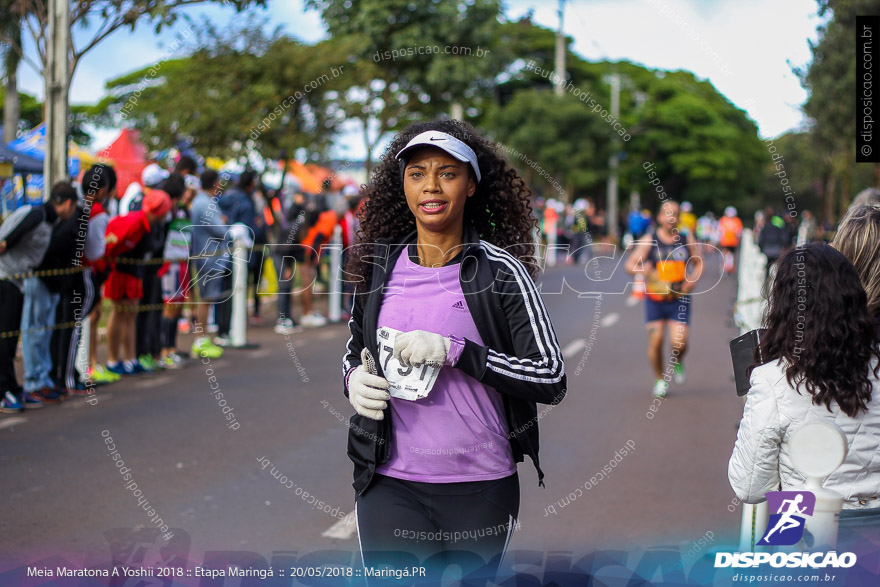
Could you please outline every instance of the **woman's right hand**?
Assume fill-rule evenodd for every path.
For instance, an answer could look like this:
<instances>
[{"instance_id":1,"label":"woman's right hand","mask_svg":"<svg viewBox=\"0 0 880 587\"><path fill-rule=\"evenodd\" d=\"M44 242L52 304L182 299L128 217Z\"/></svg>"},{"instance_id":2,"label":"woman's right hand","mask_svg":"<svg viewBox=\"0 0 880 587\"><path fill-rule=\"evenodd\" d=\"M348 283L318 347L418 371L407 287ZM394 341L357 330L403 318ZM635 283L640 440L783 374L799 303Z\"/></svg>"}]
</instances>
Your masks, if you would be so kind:
<instances>
[{"instance_id":1,"label":"woman's right hand","mask_svg":"<svg viewBox=\"0 0 880 587\"><path fill-rule=\"evenodd\" d=\"M387 402L390 398L390 394L386 391L390 384L385 378L368 373L364 366L360 365L351 373L348 382L349 401L357 413L365 417L381 421L384 417L383 411L387 406Z\"/></svg>"}]
</instances>

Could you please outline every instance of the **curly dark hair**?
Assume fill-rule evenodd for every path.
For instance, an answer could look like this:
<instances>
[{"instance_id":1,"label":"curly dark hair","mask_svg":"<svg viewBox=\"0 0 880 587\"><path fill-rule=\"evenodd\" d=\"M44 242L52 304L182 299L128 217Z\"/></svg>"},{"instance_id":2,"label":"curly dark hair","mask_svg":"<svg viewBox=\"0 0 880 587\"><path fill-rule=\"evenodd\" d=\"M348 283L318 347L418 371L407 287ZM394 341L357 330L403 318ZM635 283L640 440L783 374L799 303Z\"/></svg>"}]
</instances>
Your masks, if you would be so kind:
<instances>
[{"instance_id":1,"label":"curly dark hair","mask_svg":"<svg viewBox=\"0 0 880 587\"><path fill-rule=\"evenodd\" d=\"M532 278L536 279L537 267L533 262L534 248L532 230L536 223L530 203L531 190L515 169L511 166L492 142L481 136L469 123L448 119L437 119L410 125L397 136L386 149L380 162L374 170L368 184L362 188L361 194L366 200L359 216L360 226L358 233L359 243L369 246L380 238L399 239L416 229L415 218L409 209L405 198L400 167L395 155L415 136L429 130L441 131L460 139L474 150L482 176L473 196L467 199L464 212L464 223L470 222L482 239L507 250L524 263ZM369 284L372 265L364 260L373 252L361 250L361 254L350 255L345 272L357 277L351 281Z\"/></svg>"},{"instance_id":2,"label":"curly dark hair","mask_svg":"<svg viewBox=\"0 0 880 587\"><path fill-rule=\"evenodd\" d=\"M877 324L867 308L867 297L854 267L841 253L825 243L813 243L790 250L777 263L777 273L771 289L764 321L767 332L759 347L765 362L781 359L787 364L786 379L796 389L802 384L816 405L823 404L829 409L835 401L845 414L853 418L861 411L865 411L872 395L871 361L880 358L877 345ZM872 369L875 378L880 367L879 363Z\"/></svg>"}]
</instances>

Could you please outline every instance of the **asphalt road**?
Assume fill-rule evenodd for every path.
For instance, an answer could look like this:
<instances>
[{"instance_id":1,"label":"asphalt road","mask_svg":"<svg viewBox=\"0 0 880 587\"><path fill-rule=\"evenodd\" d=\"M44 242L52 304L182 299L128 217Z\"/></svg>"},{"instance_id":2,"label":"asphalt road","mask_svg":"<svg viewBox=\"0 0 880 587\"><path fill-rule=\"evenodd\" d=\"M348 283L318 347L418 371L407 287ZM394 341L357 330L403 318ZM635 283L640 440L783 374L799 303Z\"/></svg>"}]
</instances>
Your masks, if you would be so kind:
<instances>
[{"instance_id":1,"label":"asphalt road","mask_svg":"<svg viewBox=\"0 0 880 587\"><path fill-rule=\"evenodd\" d=\"M339 518L352 510L351 466L346 454L347 417L353 411L342 393L340 360L348 333L344 323L285 337L267 327L249 329L249 338L261 345L255 350L231 350L208 366L197 361L184 370L132 377L99 389L94 406L79 398L37 411L0 417L0 488L4 511L0 519L0 570L14 562L55 556L86 565L121 558L146 561L175 554L200 564L215 551L251 552L268 559L326 550L357 550L355 527ZM719 278L717 263L709 263L704 290L720 279L708 292L695 297L686 385L672 387L666 400L653 400L641 303L635 306L623 292L628 279L616 259L605 258L587 267L561 266L547 270L543 295L565 352L570 385L565 402L546 412L540 423L545 489L538 488L536 472L529 462L519 464L522 493L519 528L509 549L581 551L676 544L683 550L709 532L715 542L735 542L740 518L725 474L742 407L733 390L727 343L738 334L730 320L736 285L732 277ZM329 514L309 504L299 489L328 505ZM159 517L175 536L167 542L156 529ZM561 286L563 278L579 291L607 293L582 296ZM113 458L122 459L131 479L125 482ZM590 479L615 460L611 473L593 483ZM212 387L222 392L231 422ZM269 472L273 469L287 478L287 487ZM630 454L615 457L628 444Z\"/></svg>"}]
</instances>

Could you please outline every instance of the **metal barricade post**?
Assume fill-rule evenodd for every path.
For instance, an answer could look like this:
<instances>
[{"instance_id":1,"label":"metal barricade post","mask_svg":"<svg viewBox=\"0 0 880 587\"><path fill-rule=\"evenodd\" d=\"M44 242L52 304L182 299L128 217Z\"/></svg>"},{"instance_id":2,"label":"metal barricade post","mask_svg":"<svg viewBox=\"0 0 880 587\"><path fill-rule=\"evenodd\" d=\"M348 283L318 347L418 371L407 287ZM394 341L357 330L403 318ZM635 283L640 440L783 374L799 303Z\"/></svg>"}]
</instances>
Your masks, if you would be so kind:
<instances>
[{"instance_id":1,"label":"metal barricade post","mask_svg":"<svg viewBox=\"0 0 880 587\"><path fill-rule=\"evenodd\" d=\"M338 223L334 229L331 241L329 245L330 251L330 266L329 285L330 287L328 305L328 319L332 322L339 322L341 317L342 290L341 273L342 247L342 228Z\"/></svg>"},{"instance_id":2,"label":"metal barricade post","mask_svg":"<svg viewBox=\"0 0 880 587\"><path fill-rule=\"evenodd\" d=\"M231 348L255 348L259 345L247 341L248 260L248 251L254 244L245 231L236 231L234 240L233 253L233 267L232 314L230 328Z\"/></svg>"}]
</instances>

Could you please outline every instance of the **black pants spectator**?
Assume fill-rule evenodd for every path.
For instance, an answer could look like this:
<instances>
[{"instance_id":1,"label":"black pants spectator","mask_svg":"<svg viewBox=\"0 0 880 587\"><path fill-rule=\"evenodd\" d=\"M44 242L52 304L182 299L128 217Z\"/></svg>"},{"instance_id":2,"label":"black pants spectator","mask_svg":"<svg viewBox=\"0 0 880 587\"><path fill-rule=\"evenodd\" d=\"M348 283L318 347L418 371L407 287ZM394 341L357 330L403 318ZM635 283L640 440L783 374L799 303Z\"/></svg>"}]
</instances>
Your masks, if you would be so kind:
<instances>
[{"instance_id":1,"label":"black pants spectator","mask_svg":"<svg viewBox=\"0 0 880 587\"><path fill-rule=\"evenodd\" d=\"M260 316L260 300L259 295L260 279L262 274L262 270L264 262L264 249L265 243L255 243L248 266L248 286L253 282L254 310L253 314L255 318Z\"/></svg>"},{"instance_id":2,"label":"black pants spectator","mask_svg":"<svg viewBox=\"0 0 880 587\"><path fill-rule=\"evenodd\" d=\"M292 314L292 305L293 297L292 292L294 284L294 271L301 271L302 264L304 263L304 255L301 250L293 250L288 252L290 254L278 254L274 256L274 263L278 278L277 306L278 318L286 318L296 322ZM285 279L284 271L290 271L291 275L290 279Z\"/></svg>"},{"instance_id":3,"label":"black pants spectator","mask_svg":"<svg viewBox=\"0 0 880 587\"><path fill-rule=\"evenodd\" d=\"M232 307L232 297L233 283L232 270L222 277L222 288L219 300L220 301L214 305L215 321L218 327L218 336L224 337L229 335L231 325Z\"/></svg>"},{"instance_id":4,"label":"black pants spectator","mask_svg":"<svg viewBox=\"0 0 880 587\"><path fill-rule=\"evenodd\" d=\"M71 275L69 280L65 283L60 293L60 300L56 315L56 325L72 323L75 325L57 329L53 332L50 347L53 365L51 375L57 386L73 390L81 381L75 366L76 354L81 340L82 322L94 306L96 299L96 291L90 269L84 271ZM96 325L92 332L93 337L97 335Z\"/></svg>"},{"instance_id":5,"label":"black pants spectator","mask_svg":"<svg viewBox=\"0 0 880 587\"><path fill-rule=\"evenodd\" d=\"M157 356L161 355L161 325L162 309L139 311L136 321L136 356L146 355ZM161 281L157 274L159 269L159 265L146 265L143 277L143 296L141 306L162 304Z\"/></svg>"},{"instance_id":6,"label":"black pants spectator","mask_svg":"<svg viewBox=\"0 0 880 587\"><path fill-rule=\"evenodd\" d=\"M0 279L0 396L9 390L19 397L21 393L21 388L17 382L14 365L15 355L20 335L8 336L2 336L8 332L19 331L21 323L24 297L20 289L14 284L7 280Z\"/></svg>"}]
</instances>

